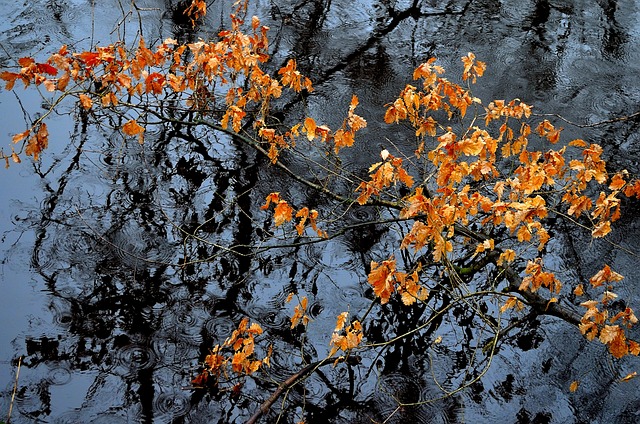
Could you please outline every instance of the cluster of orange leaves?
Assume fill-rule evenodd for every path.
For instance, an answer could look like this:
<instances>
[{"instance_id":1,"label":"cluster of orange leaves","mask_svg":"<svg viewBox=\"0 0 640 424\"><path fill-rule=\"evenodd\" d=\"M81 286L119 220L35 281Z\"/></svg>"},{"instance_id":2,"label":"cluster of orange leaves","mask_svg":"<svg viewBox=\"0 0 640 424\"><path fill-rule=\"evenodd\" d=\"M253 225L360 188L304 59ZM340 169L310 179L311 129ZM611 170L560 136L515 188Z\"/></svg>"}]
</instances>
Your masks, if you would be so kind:
<instances>
[{"instance_id":1,"label":"cluster of orange leaves","mask_svg":"<svg viewBox=\"0 0 640 424\"><path fill-rule=\"evenodd\" d=\"M300 300L298 304L294 308L294 312L290 319L291 321L291 330L298 326L301 322L303 326L307 326L310 321L310 317L307 315L308 299L305 295ZM294 293L290 293L286 299L286 303L288 303L294 298Z\"/></svg>"},{"instance_id":2,"label":"cluster of orange leaves","mask_svg":"<svg viewBox=\"0 0 640 424\"><path fill-rule=\"evenodd\" d=\"M331 349L329 353L330 358L340 350L346 353L355 348L362 342L363 336L363 331L362 324L357 320L355 320L345 327L349 314L348 312L344 312L338 315L335 328L330 341Z\"/></svg>"},{"instance_id":3,"label":"cluster of orange leaves","mask_svg":"<svg viewBox=\"0 0 640 424\"><path fill-rule=\"evenodd\" d=\"M338 315L336 325L329 343L331 348L328 356L330 357L336 354L340 350L346 353L359 346L363 338L363 328L361 323L357 319L348 325L346 325L349 314L348 312L344 312ZM307 313L308 303L308 298L304 295L294 308L293 314L290 318L291 324L291 329L295 328L300 324L306 327L311 320ZM296 294L290 292L285 303L289 303Z\"/></svg>"},{"instance_id":4,"label":"cluster of orange leaves","mask_svg":"<svg viewBox=\"0 0 640 424\"><path fill-rule=\"evenodd\" d=\"M599 306L606 308L610 302L619 296L612 291L612 284L622 280L623 276L610 269L608 264L588 281L593 288L601 287L607 285L600 300L588 300L580 304L587 309L582 318L579 328L588 340L592 340L597 337L603 344L607 345L613 357L619 358L628 354L640 355L640 344L632 340L627 340L623 327L628 328L638 323L638 319L631 308L627 307L610 318L608 309L599 310ZM574 288L574 295L584 296L584 288L582 284ZM619 320L622 325L614 324Z\"/></svg>"},{"instance_id":5,"label":"cluster of orange leaves","mask_svg":"<svg viewBox=\"0 0 640 424\"><path fill-rule=\"evenodd\" d=\"M620 195L640 197L640 184L638 180L628 181L626 170L611 176L606 170L600 146L577 139L558 150L532 151L528 149L529 137L534 134L555 145L559 140L562 129L543 119L534 129L524 120L531 117L532 107L518 100L507 102L497 99L484 108L486 128L470 127L460 136L450 127L441 125L429 112L444 111L448 120L456 115L464 117L470 105L482 103L472 96L470 90L438 76L445 71L431 60L416 68L414 78L423 80L422 91L409 84L387 108L384 121L390 123L408 120L420 142L415 154L418 159L426 153L426 137L433 137L436 143L426 156L433 166L436 191L428 194L424 186L414 187L414 179L403 166L403 159L392 156L386 149L381 152L382 161L372 164L369 170L369 180L361 182L355 190L358 204L365 205L374 197L383 197L390 186L400 183L414 191L401 200L400 219L414 219L413 227L403 238L401 249L412 247L416 251L430 246L435 262L440 262L455 249L452 242L457 224L467 225L473 217L480 216L482 225L503 226L522 243L531 243L537 238L537 250L542 251L551 237L542 222L551 212L541 192L554 190L560 192L568 215L576 218L587 212L593 224L592 237L605 237L611 230L611 223L620 218ZM428 290L420 285L418 269L410 274L396 270L396 260L392 257L380 263L372 262L368 281L383 305L397 292L403 303L408 305L428 297ZM618 325L604 325L606 316L590 307L585 315L581 331L589 322L591 326L583 332L593 339L597 333L617 358L624 353L638 354L637 345L632 341L625 341L624 331ZM554 273L544 270L541 258L528 261L519 290L535 292L544 287L557 296L563 285ZM274 215L276 226L292 220L293 210L277 193L271 193L262 209L267 209L271 200L276 204ZM306 118L302 130L310 142L317 136L324 142L332 137L329 128L317 125L312 118ZM465 68L462 79L473 82L484 73L485 64L475 61L475 56L469 55L462 58ZM493 196L471 188L471 181L493 181ZM497 165L502 160L515 160L512 175L502 178ZM500 267L515 260L516 255L512 249L501 250L497 263ZM524 304L516 297L509 297L500 310L504 312L511 308L524 309ZM593 202L586 190L592 182L604 186L609 192L601 191ZM346 336L335 333L334 350L349 346ZM632 310L614 316L628 325L635 324ZM475 254L496 249L492 239L477 246ZM578 149L578 157L569 161L565 159L568 148ZM500 124L496 138L490 134L490 126L495 120ZM300 126L295 126L286 136L299 136ZM354 97L349 113L349 120L358 100ZM296 227L300 236L303 231L302 222ZM514 121L519 125L515 131L510 124ZM548 303L559 301L555 296Z\"/></svg>"},{"instance_id":6,"label":"cluster of orange leaves","mask_svg":"<svg viewBox=\"0 0 640 424\"><path fill-rule=\"evenodd\" d=\"M276 226L280 226L286 222L292 221L294 214L294 209L290 206L288 202L280 197L280 193L276 192L271 192L266 198L265 204L261 206L261 210L268 210L270 205L274 204L274 220ZM303 235L305 229L307 224L315 231L318 237L326 238L328 236L326 232L318 227L317 224L318 212L314 209L309 210L309 208L305 206L300 209L295 213L295 217L300 219L295 226L298 235Z\"/></svg>"},{"instance_id":7,"label":"cluster of orange leaves","mask_svg":"<svg viewBox=\"0 0 640 424\"><path fill-rule=\"evenodd\" d=\"M243 21L239 16L231 15L231 29L219 32L219 41L206 42L201 40L180 46L175 39L166 39L153 50L147 47L144 39L140 39L137 48L128 51L121 42L97 48L93 51L70 53L65 45L41 64L28 56L18 60L19 72L0 71L0 78L6 82L5 89L12 90L17 81L21 81L25 88L32 84L43 85L48 92L77 96L79 107L88 111L99 105L104 108L116 108L122 101L134 96L144 103L144 95L163 96L170 93L184 93L187 97L186 104L203 112L207 112L211 100L215 99L212 87L220 82L229 87L224 100L227 109L220 123L222 127L239 131L249 103L254 102L266 113L269 100L280 96L283 85L298 89L299 81L292 77L297 71L289 65L283 69L281 81L263 72L259 65L267 60L268 39L266 35L269 28L261 25L257 16L251 19L252 34L245 34L242 29ZM14 144L22 141L31 134L25 153L37 160L41 151L47 147L48 137L46 126L38 120L30 128L14 137ZM140 143L145 129L135 118L123 124L121 129L126 136L138 136ZM205 1L194 0L188 10L195 20L206 14ZM249 84L247 90L236 84L239 75L245 75ZM66 91L71 81L82 90ZM303 85L310 88L310 82L306 78ZM15 153L12 157L16 163L20 159ZM187 62L182 61L186 57L191 59Z\"/></svg>"},{"instance_id":8,"label":"cluster of orange leaves","mask_svg":"<svg viewBox=\"0 0 640 424\"><path fill-rule=\"evenodd\" d=\"M456 115L464 117L470 105L482 102L472 96L471 91L438 76L445 71L431 60L416 68L414 79L423 79L422 90L408 84L396 100L387 107L385 122L410 121L420 142L415 153L418 159L425 153L427 136L435 138L434 147L426 153L435 173L435 192L427 193L422 185L401 200L400 218L414 218L413 227L403 240L401 248L413 247L415 251L430 246L435 261L440 262L453 251L452 238L457 224L467 225L473 216L481 216L481 225L504 226L522 243L531 243L536 236L538 250L542 250L551 237L542 222L550 214L549 205L540 192L556 190L560 192L569 216L577 217L586 212L593 223L592 237L605 237L611 230L611 223L620 218L620 195L640 197L640 180L628 181L626 170L611 176L606 170L601 147L578 139L558 150L532 151L528 149L529 137L534 131L524 119L531 117L531 107L520 101L494 101L484 108L486 128L470 127L459 136L451 127L441 125L430 112L444 111L448 119ZM615 357L639 353L638 344L625 338L625 334L621 326L605 324L607 311L598 311L597 304L605 304L614 295L607 291L601 302L589 301L582 304L589 309L582 319L581 330L590 339L598 336ZM397 289L403 302L409 304L426 295L426 290L417 296L418 279L415 273L408 277L395 269L395 260L390 259L381 263L373 262L367 279L382 303L386 303ZM362 205L373 196L381 196L386 188L399 181L412 189L413 179L387 151L382 152L383 161L370 167L370 181L361 183L355 191L361 193L357 200ZM528 261L519 290L535 292L544 287L551 293L559 294L563 285L554 274L543 269L542 259ZM462 58L464 65L463 80L473 82L484 73L485 66L471 54ZM559 141L562 128L556 128L546 119L535 126L535 134L554 144ZM610 323L620 319L625 326L634 325L637 320L631 309L627 308L610 319ZM470 181L493 181L493 197L471 188ZM514 160L516 164L510 177L502 178L497 166L500 160ZM511 308L524 309L524 304L516 297L510 297L501 308L501 313ZM604 186L610 191L601 190L594 202L586 192L591 182ZM500 253L498 266L515 260L515 251L507 249ZM496 249L492 239L477 246L475 254ZM580 149L576 159L564 160L567 147ZM489 133L493 120L501 123L496 138ZM510 125L513 120L518 123L517 133ZM554 296L549 303L558 301Z\"/></svg>"},{"instance_id":9,"label":"cluster of orange leaves","mask_svg":"<svg viewBox=\"0 0 640 424\"><path fill-rule=\"evenodd\" d=\"M258 121L257 126L259 130L258 135L269 144L268 156L272 163L276 163L281 150L296 146L296 138L305 133L307 142L312 142L317 138L323 143L332 143L334 152L338 154L341 149L353 146L356 132L366 127L366 120L355 113L355 109L359 102L358 98L354 95L350 103L347 113L347 117L343 121L342 126L333 132L327 125L318 125L312 117L306 117L302 123L295 124L283 134L278 134L275 129L266 127L262 121ZM287 76L290 71L296 68L295 60L289 60L288 64L279 71L282 75L284 70L283 81L289 81L289 86L297 92L301 90L299 73L296 69L297 78L291 78ZM306 80L304 89L311 91L312 87L310 81Z\"/></svg>"},{"instance_id":10,"label":"cluster of orange leaves","mask_svg":"<svg viewBox=\"0 0 640 424\"><path fill-rule=\"evenodd\" d=\"M402 166L403 159L392 156L387 150L382 150L381 155L383 161L372 164L369 169L371 180L361 182L355 191L360 193L357 200L360 205L365 205L371 196L378 196L382 190L400 182L409 188L413 186L414 182L413 178L407 172Z\"/></svg>"},{"instance_id":11,"label":"cluster of orange leaves","mask_svg":"<svg viewBox=\"0 0 640 424\"><path fill-rule=\"evenodd\" d=\"M542 251L550 237L542 222L551 213L543 192L561 192L566 214L576 219L586 214L593 224L592 237L604 237L611 231L611 224L620 218L620 195L640 197L640 180L631 180L626 172L608 175L600 146L577 139L558 150L529 151L529 136L536 135L552 144L559 142L562 130L545 119L533 128L525 121L531 117L532 107L518 100L494 100L484 107L481 100L473 96L469 87L483 75L487 66L470 53L462 58L465 87L440 76L445 72L433 58L417 67L412 76L422 84L407 85L387 108L383 119L388 123L408 122L417 137L416 160L426 156L434 178L417 185L402 159L382 150L381 160L369 167L369 178L354 188L359 205L374 203L376 199L395 199L387 189L400 183L412 191L397 202L401 219L414 221L411 230L402 238L401 249L430 249L435 262L443 262L454 250L455 227L474 220L485 226L504 227L522 244L537 242L537 249ZM270 102L287 88L296 93L313 91L312 82L301 74L292 58L273 77L260 68L269 59L267 30L256 16L251 19L249 34L243 31L244 22L239 13L231 15L231 29L219 32L217 41L198 41L182 45L169 38L151 50L141 38L136 49L128 50L120 43L72 54L65 45L42 63L30 58L19 58L19 72L0 72L8 91L20 80L26 88L31 84L44 86L47 91L75 95L82 110L119 107L123 98L139 98L142 103L149 97L184 92L187 106L198 110L203 116L212 115L224 104L220 127L226 131L240 133L250 105L254 106L257 137L274 164L282 150L294 147L298 141L330 143L335 155L354 144L356 133L367 126L366 120L355 113L359 98L353 96L341 127L333 130L310 117L282 132L266 125ZM630 309L609 318L606 310L600 311L597 305L605 305L613 294L607 291L602 300L582 303L587 309L580 328L588 339L598 337L617 356L638 353L637 343L625 339L624 330L613 321L632 326L637 320ZM419 268L409 273L398 271L393 257L380 263L372 262L367 280L382 303L387 303L396 292L407 305L427 298L429 292L419 284ZM228 363L234 372L252 373L266 362L253 359L253 338L260 329L243 321L232 337L206 357L207 375L218 373ZM303 207L296 211L276 192L270 193L261 209L266 210L273 204L276 227L297 218L295 229L300 237L309 225L320 238L328 235L317 226L319 212ZM554 274L543 270L541 259L528 262L520 290L560 292L561 284ZM24 142L25 153L36 160L49 143L47 125L39 120L29 129L12 137L14 143ZM362 340L362 326L357 320L345 328L346 316L340 318L332 339L332 351L353 349ZM484 114L484 129L474 116L471 125L456 132L449 122L454 118L462 120L472 108ZM142 142L146 128L133 118L120 125L123 133ZM204 0L193 0L187 11L194 23L207 13ZM507 249L500 252L499 267L515 260L515 251ZM305 304L296 308L291 324L305 323ZM490 239L477 246L476 254L498 249ZM509 298L501 310L520 306L517 299ZM603 187L594 200L588 193L595 184ZM72 80L77 87L85 87L84 92L66 90ZM500 164L506 164L514 171L503 177ZM220 353L227 347L234 351L232 359ZM4 158L20 162L18 152ZM614 273L601 281L615 281ZM219 96L220 87L227 87L226 94ZM569 150L575 159L565 160Z\"/></svg>"},{"instance_id":12,"label":"cluster of orange leaves","mask_svg":"<svg viewBox=\"0 0 640 424\"><path fill-rule=\"evenodd\" d=\"M392 258L379 263L374 261L371 262L371 270L368 275L368 282L373 288L375 295L380 298L380 302L384 304L388 302L394 292L398 292L401 297L402 302L406 305L411 305L417 301L423 301L427 298L429 293L427 289L419 284L419 269L414 270L411 274L396 270L396 260Z\"/></svg>"},{"instance_id":13,"label":"cluster of orange leaves","mask_svg":"<svg viewBox=\"0 0 640 424\"><path fill-rule=\"evenodd\" d=\"M257 359L255 349L255 338L264 332L258 323L253 323L249 324L249 319L244 318L240 323L237 329L226 339L222 345L217 344L206 357L204 361L204 370L196 377L192 381L195 387L204 387L212 376L217 384L222 376L229 378L229 369L238 376L250 375L262 368L264 366L269 366L272 350L270 346L266 356L262 359Z\"/></svg>"},{"instance_id":14,"label":"cluster of orange leaves","mask_svg":"<svg viewBox=\"0 0 640 424\"><path fill-rule=\"evenodd\" d=\"M206 14L206 4L205 0L192 0L191 4L184 10L184 14L190 18L192 26L195 27L198 20L202 19Z\"/></svg>"}]
</instances>

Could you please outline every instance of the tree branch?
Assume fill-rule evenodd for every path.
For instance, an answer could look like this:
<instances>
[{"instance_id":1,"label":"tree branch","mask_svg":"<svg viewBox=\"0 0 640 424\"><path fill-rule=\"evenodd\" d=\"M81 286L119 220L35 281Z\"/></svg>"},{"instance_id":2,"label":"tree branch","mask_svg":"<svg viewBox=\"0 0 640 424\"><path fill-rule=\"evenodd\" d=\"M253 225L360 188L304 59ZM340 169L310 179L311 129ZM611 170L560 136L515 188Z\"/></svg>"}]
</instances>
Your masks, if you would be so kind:
<instances>
[{"instance_id":1,"label":"tree branch","mask_svg":"<svg viewBox=\"0 0 640 424\"><path fill-rule=\"evenodd\" d=\"M296 384L321 367L331 363L346 362L354 365L360 362L358 357L349 357L341 356L339 357L329 357L319 361L314 362L306 366L280 384L274 393L266 400L262 403L258 409L248 421L246 421L246 424L253 424L257 423L261 416L269 412L270 408L285 391L290 389Z\"/></svg>"}]
</instances>

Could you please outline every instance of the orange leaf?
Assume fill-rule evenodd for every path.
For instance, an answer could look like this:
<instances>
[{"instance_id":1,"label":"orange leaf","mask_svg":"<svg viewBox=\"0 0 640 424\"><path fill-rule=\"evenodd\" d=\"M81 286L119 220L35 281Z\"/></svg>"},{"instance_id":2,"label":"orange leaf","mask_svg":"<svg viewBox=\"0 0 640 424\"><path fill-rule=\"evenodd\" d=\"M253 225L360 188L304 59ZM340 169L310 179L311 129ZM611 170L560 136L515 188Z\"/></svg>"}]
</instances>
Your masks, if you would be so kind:
<instances>
[{"instance_id":1,"label":"orange leaf","mask_svg":"<svg viewBox=\"0 0 640 424\"><path fill-rule=\"evenodd\" d=\"M292 217L293 209L286 201L280 200L277 205L274 211L274 215L275 225L278 226L282 225L285 222L291 221Z\"/></svg>"},{"instance_id":2,"label":"orange leaf","mask_svg":"<svg viewBox=\"0 0 640 424\"><path fill-rule=\"evenodd\" d=\"M23 57L19 59L18 58L18 62L21 67L25 68L29 67L35 63L34 59L29 57Z\"/></svg>"},{"instance_id":3,"label":"orange leaf","mask_svg":"<svg viewBox=\"0 0 640 424\"><path fill-rule=\"evenodd\" d=\"M600 333L599 338L602 343L607 344L611 343L619 334L621 330L618 325L611 326L606 324L602 329Z\"/></svg>"},{"instance_id":4,"label":"orange leaf","mask_svg":"<svg viewBox=\"0 0 640 424\"><path fill-rule=\"evenodd\" d=\"M48 147L48 135L49 135L46 124L42 123L38 129L37 133L28 140L26 150L25 148L25 153L32 156L37 161L42 150Z\"/></svg>"},{"instance_id":5,"label":"orange leaf","mask_svg":"<svg viewBox=\"0 0 640 424\"><path fill-rule=\"evenodd\" d=\"M499 255L498 264L500 266L505 262L512 262L515 258L515 253L516 252L511 249L507 249Z\"/></svg>"},{"instance_id":6,"label":"orange leaf","mask_svg":"<svg viewBox=\"0 0 640 424\"><path fill-rule=\"evenodd\" d=\"M596 238L600 238L605 236L611 232L611 226L609 221L604 221L596 225L592 231L592 237Z\"/></svg>"},{"instance_id":7,"label":"orange leaf","mask_svg":"<svg viewBox=\"0 0 640 424\"><path fill-rule=\"evenodd\" d=\"M621 358L629 353L628 346L626 342L626 338L621 328L619 330L616 336L608 345L610 353L616 358Z\"/></svg>"},{"instance_id":8,"label":"orange leaf","mask_svg":"<svg viewBox=\"0 0 640 424\"><path fill-rule=\"evenodd\" d=\"M12 139L13 142L16 143L22 140L28 136L30 134L31 130L27 130L23 132L15 135L14 135Z\"/></svg>"},{"instance_id":9,"label":"orange leaf","mask_svg":"<svg viewBox=\"0 0 640 424\"><path fill-rule=\"evenodd\" d=\"M129 136L133 136L141 134L145 131L145 128L141 126L137 123L135 119L132 119L123 125L122 130L125 134Z\"/></svg>"},{"instance_id":10,"label":"orange leaf","mask_svg":"<svg viewBox=\"0 0 640 424\"><path fill-rule=\"evenodd\" d=\"M5 88L7 90L12 90L16 80L20 78L21 78L21 74L4 71L4 72L0 73L0 79L7 81Z\"/></svg>"},{"instance_id":11,"label":"orange leaf","mask_svg":"<svg viewBox=\"0 0 640 424\"><path fill-rule=\"evenodd\" d=\"M341 331L344 327L348 316L348 312L344 312L338 315L336 325L334 331L335 332Z\"/></svg>"},{"instance_id":12,"label":"orange leaf","mask_svg":"<svg viewBox=\"0 0 640 424\"><path fill-rule=\"evenodd\" d=\"M317 126L315 122L312 118L308 117L307 117L304 122L304 130L306 131L308 140L311 141L313 140L316 134L316 130Z\"/></svg>"},{"instance_id":13,"label":"orange leaf","mask_svg":"<svg viewBox=\"0 0 640 424\"><path fill-rule=\"evenodd\" d=\"M261 210L266 210L268 209L271 202L278 203L280 200L279 193L277 192L272 192L266 197L266 201L264 205L261 206Z\"/></svg>"},{"instance_id":14,"label":"orange leaf","mask_svg":"<svg viewBox=\"0 0 640 424\"><path fill-rule=\"evenodd\" d=\"M88 95L84 94L80 94L79 97L80 102L82 106L85 110L87 110L91 109L93 102L91 98Z\"/></svg>"},{"instance_id":15,"label":"orange leaf","mask_svg":"<svg viewBox=\"0 0 640 424\"><path fill-rule=\"evenodd\" d=\"M69 72L65 72L58 80L56 86L56 88L60 91L64 91L66 88L70 80L70 76Z\"/></svg>"},{"instance_id":16,"label":"orange leaf","mask_svg":"<svg viewBox=\"0 0 640 424\"><path fill-rule=\"evenodd\" d=\"M613 177L609 186L610 190L618 190L622 188L626 183L622 175L622 173L618 173L613 176Z\"/></svg>"},{"instance_id":17,"label":"orange leaf","mask_svg":"<svg viewBox=\"0 0 640 424\"><path fill-rule=\"evenodd\" d=\"M571 393L573 393L578 389L579 385L579 381L575 380L571 383L571 384L569 389Z\"/></svg>"},{"instance_id":18,"label":"orange leaf","mask_svg":"<svg viewBox=\"0 0 640 424\"><path fill-rule=\"evenodd\" d=\"M81 52L83 53L79 53L73 54L77 57L82 61L84 62L87 67L91 68L100 63L100 57L99 53L93 52Z\"/></svg>"},{"instance_id":19,"label":"orange leaf","mask_svg":"<svg viewBox=\"0 0 640 424\"><path fill-rule=\"evenodd\" d=\"M374 293L380 298L382 305L388 302L392 293L395 291L395 280L394 282L395 266L396 263L394 259L384 261L380 264L374 261L371 262L371 271L368 276L368 282L373 287Z\"/></svg>"},{"instance_id":20,"label":"orange leaf","mask_svg":"<svg viewBox=\"0 0 640 424\"><path fill-rule=\"evenodd\" d=\"M607 265L605 265L602 270L601 270L590 279L590 284L594 287L602 286L604 283L621 281L624 277L620 274L616 272L611 270L611 268Z\"/></svg>"},{"instance_id":21,"label":"orange leaf","mask_svg":"<svg viewBox=\"0 0 640 424\"><path fill-rule=\"evenodd\" d=\"M45 73L54 76L57 74L58 70L54 67L48 64L44 63L41 63L36 65L39 73Z\"/></svg>"}]
</instances>

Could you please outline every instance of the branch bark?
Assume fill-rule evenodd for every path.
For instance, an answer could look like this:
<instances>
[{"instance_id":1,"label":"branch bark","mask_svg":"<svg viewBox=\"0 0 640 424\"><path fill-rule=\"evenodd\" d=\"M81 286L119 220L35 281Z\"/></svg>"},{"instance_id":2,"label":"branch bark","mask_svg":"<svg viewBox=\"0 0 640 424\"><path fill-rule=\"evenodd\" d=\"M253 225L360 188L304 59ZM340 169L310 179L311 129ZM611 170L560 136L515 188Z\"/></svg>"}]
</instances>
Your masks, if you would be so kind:
<instances>
[{"instance_id":1,"label":"branch bark","mask_svg":"<svg viewBox=\"0 0 640 424\"><path fill-rule=\"evenodd\" d=\"M255 424L264 414L268 413L271 407L284 392L289 389L315 371L319 368L328 364L347 361L349 363L353 362L358 363L358 357L349 357L341 356L339 357L329 357L319 361L314 362L306 366L280 384L276 390L268 399L264 401L250 419L246 421L246 424Z\"/></svg>"}]
</instances>

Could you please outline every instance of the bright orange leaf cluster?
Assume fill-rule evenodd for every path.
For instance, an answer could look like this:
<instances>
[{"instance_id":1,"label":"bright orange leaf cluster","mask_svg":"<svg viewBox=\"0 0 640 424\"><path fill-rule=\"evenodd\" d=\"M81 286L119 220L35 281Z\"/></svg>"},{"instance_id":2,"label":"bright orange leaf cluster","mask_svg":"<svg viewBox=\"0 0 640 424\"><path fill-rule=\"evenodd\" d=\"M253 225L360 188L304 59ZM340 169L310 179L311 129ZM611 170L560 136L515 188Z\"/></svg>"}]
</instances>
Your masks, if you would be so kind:
<instances>
[{"instance_id":1,"label":"bright orange leaf cluster","mask_svg":"<svg viewBox=\"0 0 640 424\"><path fill-rule=\"evenodd\" d=\"M374 261L371 262L371 270L368 275L368 282L372 287L375 294L379 297L382 304L388 303L393 293L397 291L400 294L402 302L406 305L410 305L414 303L418 300L423 301L427 298L429 293L427 289L419 284L419 270L415 270L410 274L396 270L396 260L392 258L379 263Z\"/></svg>"},{"instance_id":2,"label":"bright orange leaf cluster","mask_svg":"<svg viewBox=\"0 0 640 424\"><path fill-rule=\"evenodd\" d=\"M343 312L338 316L336 326L330 341L331 349L329 353L329 358L340 350L346 353L359 346L363 338L363 331L362 324L357 320L355 320L345 328L348 317L348 312Z\"/></svg>"},{"instance_id":3,"label":"bright orange leaf cluster","mask_svg":"<svg viewBox=\"0 0 640 424\"><path fill-rule=\"evenodd\" d=\"M274 221L276 226L280 226L286 222L290 222L293 218L294 209L289 204L287 201L281 198L279 192L271 192L266 198L265 204L261 206L261 210L268 210L271 204L275 204L274 211ZM327 234L325 231L318 228L317 224L318 212L315 210L310 210L306 207L303 207L295 213L295 217L300 219L299 220L295 227L299 236L303 234L307 224L314 230L319 237L326 238Z\"/></svg>"},{"instance_id":4,"label":"bright orange leaf cluster","mask_svg":"<svg viewBox=\"0 0 640 424\"><path fill-rule=\"evenodd\" d=\"M204 369L193 381L194 386L200 387L205 385L210 377L214 377L216 382L219 382L222 375L228 378L228 367L234 373L239 376L244 375L249 375L257 371L264 366L270 366L271 348L263 359L257 359L255 349L255 338L264 332L258 323L249 324L248 318L244 318L240 323L238 327L222 345L216 345L206 357L204 361Z\"/></svg>"},{"instance_id":5,"label":"bright orange leaf cluster","mask_svg":"<svg viewBox=\"0 0 640 424\"><path fill-rule=\"evenodd\" d=\"M347 147L351 147L355 140L355 136L356 132L366 127L366 120L355 113L355 109L359 102L357 96L353 95L347 113L347 118L343 120L341 127L334 132L327 125L318 125L314 119L310 117L306 117L303 122L297 124L292 127L282 135L277 133L274 128L267 128L263 126L263 121L258 121L257 126L259 129L259 136L270 144L268 156L273 163L277 162L280 150L296 146L296 139L302 134L306 134L306 140L310 143L317 139L324 143L332 143L334 152L338 154L341 149ZM300 91L299 85L290 81L288 77L282 80L286 86L285 80L296 91ZM295 70L295 62L289 61L288 65L281 69L282 70L291 68ZM310 82L305 84L305 89L310 91L312 88Z\"/></svg>"},{"instance_id":6,"label":"bright orange leaf cluster","mask_svg":"<svg viewBox=\"0 0 640 424\"><path fill-rule=\"evenodd\" d=\"M196 26L197 21L206 15L206 4L205 0L192 0L190 5L184 10L184 14L188 16L191 20L192 26Z\"/></svg>"},{"instance_id":7,"label":"bright orange leaf cluster","mask_svg":"<svg viewBox=\"0 0 640 424\"><path fill-rule=\"evenodd\" d=\"M410 188L414 185L414 180L402 166L403 160L392 155L386 150L382 150L381 155L383 161L372 164L369 169L371 180L361 182L355 191L360 193L357 200L360 205L365 205L371 196L379 196L382 190L389 187L393 184L400 182Z\"/></svg>"},{"instance_id":8,"label":"bright orange leaf cluster","mask_svg":"<svg viewBox=\"0 0 640 424\"><path fill-rule=\"evenodd\" d=\"M587 309L582 317L579 329L589 341L597 337L603 344L607 345L613 357L619 358L628 354L640 355L640 344L632 340L627 340L623 326L629 328L637 323L638 319L631 308L627 307L613 316L609 316L608 304L619 296L611 291L611 284L622 280L623 276L612 270L607 264L590 279L590 285L594 288L602 287L607 283L606 289L603 293L600 301L590 300L580 303ZM576 295L581 296L585 293L581 284L573 291ZM619 320L623 327L614 323Z\"/></svg>"},{"instance_id":9,"label":"bright orange leaf cluster","mask_svg":"<svg viewBox=\"0 0 640 424\"><path fill-rule=\"evenodd\" d=\"M298 326L301 322L303 326L307 326L310 321L310 317L306 313L308 305L308 298L304 295L300 300L298 304L294 308L294 312L291 318L291 330ZM286 299L286 303L290 302L294 296L294 293L290 293Z\"/></svg>"}]
</instances>

